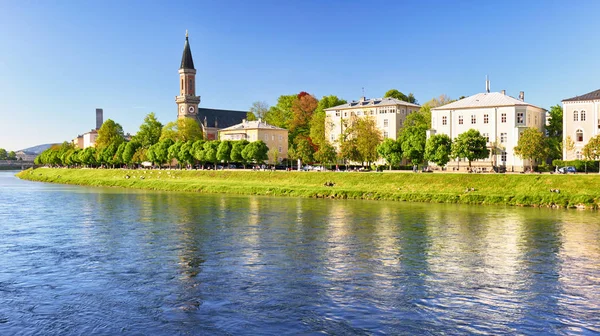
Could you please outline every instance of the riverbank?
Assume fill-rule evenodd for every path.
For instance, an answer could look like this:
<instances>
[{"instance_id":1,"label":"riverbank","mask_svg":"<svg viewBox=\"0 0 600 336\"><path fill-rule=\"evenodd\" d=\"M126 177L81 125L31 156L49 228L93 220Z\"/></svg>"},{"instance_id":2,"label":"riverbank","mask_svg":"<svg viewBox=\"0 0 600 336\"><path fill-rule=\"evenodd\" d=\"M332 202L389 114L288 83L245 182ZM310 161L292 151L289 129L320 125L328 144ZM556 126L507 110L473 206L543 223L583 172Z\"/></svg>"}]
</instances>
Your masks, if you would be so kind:
<instances>
[{"instance_id":1,"label":"riverbank","mask_svg":"<svg viewBox=\"0 0 600 336\"><path fill-rule=\"evenodd\" d=\"M544 207L556 207L598 209L600 205L600 177L592 175L508 174L473 174L355 173L321 172L247 171L128 170L120 169L85 169L40 168L26 170L17 174L19 178L33 181L94 186L131 188L152 190L284 196L320 198L359 199L446 203L481 204Z\"/></svg>"}]
</instances>

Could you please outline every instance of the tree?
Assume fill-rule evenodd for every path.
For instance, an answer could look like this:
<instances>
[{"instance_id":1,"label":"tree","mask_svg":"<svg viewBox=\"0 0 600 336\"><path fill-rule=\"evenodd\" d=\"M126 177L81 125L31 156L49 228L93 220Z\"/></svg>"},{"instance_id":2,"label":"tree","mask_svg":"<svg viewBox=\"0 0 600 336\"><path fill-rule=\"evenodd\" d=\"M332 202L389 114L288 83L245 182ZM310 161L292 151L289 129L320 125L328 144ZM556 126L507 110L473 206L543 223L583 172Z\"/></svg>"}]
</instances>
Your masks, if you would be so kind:
<instances>
[{"instance_id":1,"label":"tree","mask_svg":"<svg viewBox=\"0 0 600 336\"><path fill-rule=\"evenodd\" d=\"M99 163L109 165L107 164L112 164L113 158L116 154L117 150L121 143L117 144L116 142L113 142L106 147L99 149L97 153L97 160Z\"/></svg>"},{"instance_id":2,"label":"tree","mask_svg":"<svg viewBox=\"0 0 600 336\"><path fill-rule=\"evenodd\" d=\"M298 98L293 101L292 106L293 117L290 123L289 128L291 134L293 139L297 134L301 134L308 137L310 133L310 129L309 125L312 118L313 114L316 109L318 105L318 100L313 96L305 92L298 93Z\"/></svg>"},{"instance_id":3,"label":"tree","mask_svg":"<svg viewBox=\"0 0 600 336\"><path fill-rule=\"evenodd\" d=\"M138 164L148 160L148 156L147 155L148 149L145 148L140 146L136 151L133 156L132 161L132 163L134 163Z\"/></svg>"},{"instance_id":4,"label":"tree","mask_svg":"<svg viewBox=\"0 0 600 336\"><path fill-rule=\"evenodd\" d=\"M341 99L334 95L324 96L319 100L317 108L314 113L310 121L310 129L309 136L314 144L320 147L327 142L325 138L326 128L331 127L327 123L325 109L340 105L348 103L345 100Z\"/></svg>"},{"instance_id":5,"label":"tree","mask_svg":"<svg viewBox=\"0 0 600 336\"><path fill-rule=\"evenodd\" d=\"M256 121L257 119L258 118L254 115L255 114L251 112L247 112L246 115L246 120L249 121Z\"/></svg>"},{"instance_id":6,"label":"tree","mask_svg":"<svg viewBox=\"0 0 600 336\"><path fill-rule=\"evenodd\" d=\"M277 165L279 162L279 158L280 154L278 148L271 148L269 151L268 155L272 160L274 165Z\"/></svg>"},{"instance_id":7,"label":"tree","mask_svg":"<svg viewBox=\"0 0 600 336\"><path fill-rule=\"evenodd\" d=\"M217 156L218 149L219 145L219 141L217 140L211 140L213 141L208 141L204 143L204 160L207 162L213 163L215 169L216 169L216 165L218 161Z\"/></svg>"},{"instance_id":8,"label":"tree","mask_svg":"<svg viewBox=\"0 0 600 336\"><path fill-rule=\"evenodd\" d=\"M257 164L263 163L266 160L268 160L268 148L266 144L262 140L258 140L250 143L242 150L242 155L246 161L250 162L254 162Z\"/></svg>"},{"instance_id":9,"label":"tree","mask_svg":"<svg viewBox=\"0 0 600 336\"><path fill-rule=\"evenodd\" d=\"M107 119L102 125L98 131L98 136L95 143L95 147L99 150L101 150L113 144L117 146L124 142L124 135L123 130L120 124L116 123L112 119ZM116 146L115 149L116 152Z\"/></svg>"},{"instance_id":10,"label":"tree","mask_svg":"<svg viewBox=\"0 0 600 336\"><path fill-rule=\"evenodd\" d=\"M523 159L530 159L530 168L533 172L533 165L536 160L541 160L546 158L548 150L548 147L543 133L535 128L526 128L520 136L517 145L514 149L515 154Z\"/></svg>"},{"instance_id":11,"label":"tree","mask_svg":"<svg viewBox=\"0 0 600 336\"><path fill-rule=\"evenodd\" d=\"M298 95L294 94L292 95L283 95L279 97L276 105L269 108L269 111L265 113L264 118L265 122L278 127L289 129L289 126L293 117L292 106Z\"/></svg>"},{"instance_id":12,"label":"tree","mask_svg":"<svg viewBox=\"0 0 600 336\"><path fill-rule=\"evenodd\" d=\"M203 140L198 140L193 143L192 147L191 152L194 158L201 163L203 169L204 167L204 145L205 141Z\"/></svg>"},{"instance_id":13,"label":"tree","mask_svg":"<svg viewBox=\"0 0 600 336\"><path fill-rule=\"evenodd\" d=\"M174 141L195 141L203 138L203 134L199 124L194 118L181 118L174 122L170 122L163 127L161 135L160 140L170 139Z\"/></svg>"},{"instance_id":14,"label":"tree","mask_svg":"<svg viewBox=\"0 0 600 336\"><path fill-rule=\"evenodd\" d=\"M7 152L4 148L0 148L0 160L6 160L7 158Z\"/></svg>"},{"instance_id":15,"label":"tree","mask_svg":"<svg viewBox=\"0 0 600 336\"><path fill-rule=\"evenodd\" d=\"M575 150L575 145L573 139L569 136L567 136L564 141L564 148L567 153L567 154Z\"/></svg>"},{"instance_id":16,"label":"tree","mask_svg":"<svg viewBox=\"0 0 600 336\"><path fill-rule=\"evenodd\" d=\"M10 151L7 155L7 160L17 160L17 157L15 152L14 151Z\"/></svg>"},{"instance_id":17,"label":"tree","mask_svg":"<svg viewBox=\"0 0 600 336\"><path fill-rule=\"evenodd\" d=\"M181 159L179 155L180 155L181 146L182 146L184 142L182 141L176 141L175 143L168 148L168 154L169 166L170 166L173 159L177 160L178 165L181 169Z\"/></svg>"},{"instance_id":18,"label":"tree","mask_svg":"<svg viewBox=\"0 0 600 336\"><path fill-rule=\"evenodd\" d=\"M583 155L589 160L595 160L595 161L600 159L600 135L595 135L597 136L592 137L584 147L583 150Z\"/></svg>"},{"instance_id":19,"label":"tree","mask_svg":"<svg viewBox=\"0 0 600 336\"><path fill-rule=\"evenodd\" d=\"M314 156L315 160L325 165L329 164L330 165L334 163L335 163L337 155L335 148L330 143L326 142L320 146L320 147L318 151L314 153Z\"/></svg>"},{"instance_id":20,"label":"tree","mask_svg":"<svg viewBox=\"0 0 600 336\"><path fill-rule=\"evenodd\" d=\"M262 101L255 101L250 108L248 115L250 115L254 116L254 119L247 118L250 122L250 120L263 119L268 112L270 107L269 106L266 102Z\"/></svg>"},{"instance_id":21,"label":"tree","mask_svg":"<svg viewBox=\"0 0 600 336\"><path fill-rule=\"evenodd\" d=\"M79 157L78 160L83 164L88 167L95 165L96 163L95 156L96 158L96 149L93 147L88 147L83 150L79 153Z\"/></svg>"},{"instance_id":22,"label":"tree","mask_svg":"<svg viewBox=\"0 0 600 336\"><path fill-rule=\"evenodd\" d=\"M126 145L123 151L122 156L122 161L129 166L134 163L133 159L135 154L138 149L138 148L143 147L141 144L136 141L131 141L126 144Z\"/></svg>"},{"instance_id":23,"label":"tree","mask_svg":"<svg viewBox=\"0 0 600 336\"><path fill-rule=\"evenodd\" d=\"M132 140L140 143L142 147L147 148L154 144L158 142L161 136L163 125L156 118L154 112L151 112L145 117L144 122L140 127L138 133L134 136Z\"/></svg>"},{"instance_id":24,"label":"tree","mask_svg":"<svg viewBox=\"0 0 600 336\"><path fill-rule=\"evenodd\" d=\"M385 159L389 166L389 170L392 170L392 165L400 163L402 159L402 151L400 143L390 138L387 138L381 143L377 146L377 152L379 156Z\"/></svg>"},{"instance_id":25,"label":"tree","mask_svg":"<svg viewBox=\"0 0 600 336\"><path fill-rule=\"evenodd\" d=\"M418 164L424 161L425 149L427 139L426 134L427 127L423 124L404 126L399 133L398 138L401 148L403 157L410 161L413 165Z\"/></svg>"},{"instance_id":26,"label":"tree","mask_svg":"<svg viewBox=\"0 0 600 336\"><path fill-rule=\"evenodd\" d=\"M451 156L455 158L466 158L470 169L471 165L471 161L479 159L485 159L490 155L486 145L487 141L486 138L481 135L480 132L474 129L469 129L469 130L458 135L452 144L451 149Z\"/></svg>"},{"instance_id":27,"label":"tree","mask_svg":"<svg viewBox=\"0 0 600 336\"><path fill-rule=\"evenodd\" d=\"M433 98L424 104L423 105L423 106L427 106L430 108L434 108L448 104L455 101L445 94L441 94L438 98Z\"/></svg>"},{"instance_id":28,"label":"tree","mask_svg":"<svg viewBox=\"0 0 600 336\"><path fill-rule=\"evenodd\" d=\"M426 143L425 149L425 153L424 157L426 161L432 162L439 166L445 166L449 162L450 158L451 151L452 141L448 135L444 134L435 134L428 139Z\"/></svg>"},{"instance_id":29,"label":"tree","mask_svg":"<svg viewBox=\"0 0 600 336\"><path fill-rule=\"evenodd\" d=\"M407 96L401 92L396 89L393 89L389 90L385 93L384 98L393 98L407 102L415 104L417 103L417 101L412 93L411 93Z\"/></svg>"},{"instance_id":30,"label":"tree","mask_svg":"<svg viewBox=\"0 0 600 336\"><path fill-rule=\"evenodd\" d=\"M234 143L232 147L232 150L230 155L231 161L236 162L242 163L244 167L245 169L247 161L244 158L242 154L244 148L250 143L246 140L239 140Z\"/></svg>"},{"instance_id":31,"label":"tree","mask_svg":"<svg viewBox=\"0 0 600 336\"><path fill-rule=\"evenodd\" d=\"M311 144L310 139L302 136L300 136L295 139L294 144L294 151L293 149L294 158L300 160L298 164L299 170L302 165L302 162L308 163L313 161L313 157L314 151L313 147Z\"/></svg>"},{"instance_id":32,"label":"tree","mask_svg":"<svg viewBox=\"0 0 600 336\"><path fill-rule=\"evenodd\" d=\"M180 149L179 157L182 163L184 163L189 166L193 164L194 159L194 150L193 146L194 142L190 141L186 141L188 142L183 143Z\"/></svg>"},{"instance_id":33,"label":"tree","mask_svg":"<svg viewBox=\"0 0 600 336\"><path fill-rule=\"evenodd\" d=\"M547 137L553 137L562 138L563 130L563 111L562 106L557 104L551 107L549 112L550 118L548 125L546 125Z\"/></svg>"},{"instance_id":34,"label":"tree","mask_svg":"<svg viewBox=\"0 0 600 336\"><path fill-rule=\"evenodd\" d=\"M159 166L165 163L169 159L168 154L168 150L170 146L174 144L174 141L170 139L165 139L160 141L156 144L150 147L154 149L152 149L152 154L153 162L156 162Z\"/></svg>"},{"instance_id":35,"label":"tree","mask_svg":"<svg viewBox=\"0 0 600 336\"><path fill-rule=\"evenodd\" d=\"M115 154L111 162L111 164L121 166L124 162L123 157L123 153L126 147L129 142L124 142L119 145Z\"/></svg>"},{"instance_id":36,"label":"tree","mask_svg":"<svg viewBox=\"0 0 600 336\"><path fill-rule=\"evenodd\" d=\"M217 152L217 160L224 162L226 162L230 161L232 146L231 141L221 141L218 147Z\"/></svg>"}]
</instances>

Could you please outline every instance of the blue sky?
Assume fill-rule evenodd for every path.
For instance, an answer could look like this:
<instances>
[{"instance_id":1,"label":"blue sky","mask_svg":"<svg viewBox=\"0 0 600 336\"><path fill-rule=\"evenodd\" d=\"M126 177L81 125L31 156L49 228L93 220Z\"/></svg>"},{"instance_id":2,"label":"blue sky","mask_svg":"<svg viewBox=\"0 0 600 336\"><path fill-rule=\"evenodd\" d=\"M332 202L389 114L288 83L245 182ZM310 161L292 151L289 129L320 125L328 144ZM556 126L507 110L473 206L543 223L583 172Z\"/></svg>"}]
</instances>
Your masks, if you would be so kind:
<instances>
[{"instance_id":1,"label":"blue sky","mask_svg":"<svg viewBox=\"0 0 600 336\"><path fill-rule=\"evenodd\" d=\"M485 90L485 76L489 75L493 92L505 89L512 97L524 90L527 102L547 108L563 99L600 88L600 67L597 60L600 53L600 1L335 1L117 1L0 1L0 148L15 150L43 143L69 140L95 126L95 107L104 108L104 115L122 124L126 132L135 133L147 113L154 112L163 123L175 120L177 113L174 97L178 94L178 69L187 28L197 73L197 92L202 98L201 107L247 110L255 100L274 105L279 95L307 91L318 97L333 94L348 100L360 98L363 86L367 97L380 97L390 88L413 93L421 103L444 93L454 98L474 94Z\"/></svg>"}]
</instances>

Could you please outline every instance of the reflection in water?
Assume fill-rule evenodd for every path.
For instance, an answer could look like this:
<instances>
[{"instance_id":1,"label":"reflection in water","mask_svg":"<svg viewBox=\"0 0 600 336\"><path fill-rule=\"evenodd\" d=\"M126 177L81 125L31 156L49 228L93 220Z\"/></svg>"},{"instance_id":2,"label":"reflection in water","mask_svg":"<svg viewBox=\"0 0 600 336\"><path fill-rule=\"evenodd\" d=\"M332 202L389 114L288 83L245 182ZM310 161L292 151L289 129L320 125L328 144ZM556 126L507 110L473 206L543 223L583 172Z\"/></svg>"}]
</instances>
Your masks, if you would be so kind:
<instances>
[{"instance_id":1,"label":"reflection in water","mask_svg":"<svg viewBox=\"0 0 600 336\"><path fill-rule=\"evenodd\" d=\"M499 334L600 333L600 225L594 212L360 201L324 200L146 192L115 189L95 189L24 182L0 172L0 204L19 204L28 206L0 207L0 309L0 334L294 334L298 333L353 334Z\"/></svg>"}]
</instances>

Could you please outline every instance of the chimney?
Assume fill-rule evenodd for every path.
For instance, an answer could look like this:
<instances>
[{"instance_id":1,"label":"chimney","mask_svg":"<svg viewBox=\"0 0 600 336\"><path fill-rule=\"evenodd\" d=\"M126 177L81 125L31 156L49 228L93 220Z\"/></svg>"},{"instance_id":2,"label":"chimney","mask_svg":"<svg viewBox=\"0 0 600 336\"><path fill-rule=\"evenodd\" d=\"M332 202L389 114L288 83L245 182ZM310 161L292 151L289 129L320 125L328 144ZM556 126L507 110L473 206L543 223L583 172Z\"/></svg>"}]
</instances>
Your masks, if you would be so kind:
<instances>
[{"instance_id":1,"label":"chimney","mask_svg":"<svg viewBox=\"0 0 600 336\"><path fill-rule=\"evenodd\" d=\"M506 90L502 90L501 93L504 95L506 95Z\"/></svg>"},{"instance_id":2,"label":"chimney","mask_svg":"<svg viewBox=\"0 0 600 336\"><path fill-rule=\"evenodd\" d=\"M486 76L486 92L489 93L490 93L490 82L487 75Z\"/></svg>"},{"instance_id":3,"label":"chimney","mask_svg":"<svg viewBox=\"0 0 600 336\"><path fill-rule=\"evenodd\" d=\"M97 108L96 111L96 129L100 129L103 123L103 109L99 108Z\"/></svg>"},{"instance_id":4,"label":"chimney","mask_svg":"<svg viewBox=\"0 0 600 336\"><path fill-rule=\"evenodd\" d=\"M242 121L242 124L246 124L247 122L246 118L245 120L244 118Z\"/></svg>"},{"instance_id":5,"label":"chimney","mask_svg":"<svg viewBox=\"0 0 600 336\"><path fill-rule=\"evenodd\" d=\"M524 101L524 91L520 91L519 96L519 100Z\"/></svg>"}]
</instances>

